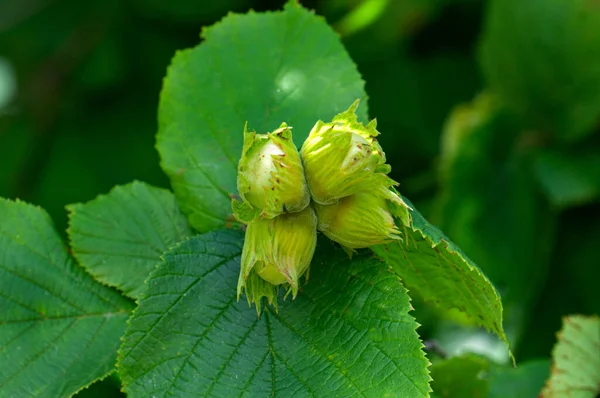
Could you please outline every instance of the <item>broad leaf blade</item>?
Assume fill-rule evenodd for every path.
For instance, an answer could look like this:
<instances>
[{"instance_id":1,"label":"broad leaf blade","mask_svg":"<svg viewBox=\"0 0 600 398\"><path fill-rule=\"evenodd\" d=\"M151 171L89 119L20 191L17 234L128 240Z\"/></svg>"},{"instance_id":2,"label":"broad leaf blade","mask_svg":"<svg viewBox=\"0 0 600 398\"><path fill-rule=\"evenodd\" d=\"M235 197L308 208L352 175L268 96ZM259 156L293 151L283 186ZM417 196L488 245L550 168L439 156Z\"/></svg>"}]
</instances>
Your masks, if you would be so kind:
<instances>
[{"instance_id":1,"label":"broad leaf blade","mask_svg":"<svg viewBox=\"0 0 600 398\"><path fill-rule=\"evenodd\" d=\"M357 98L365 98L364 84L337 36L323 19L296 5L288 5L283 12L255 13L227 16L223 21L203 31L204 42L197 47L179 52L173 60L164 83L159 106L159 131L157 137L157 148L161 157L161 166L168 176L181 207L195 229L204 232L224 226L231 212L229 196L236 193L236 178L237 162L242 150L242 132L246 120L250 128L262 133L276 129L283 121L293 127L294 142L300 146L318 119L328 120L345 109ZM366 119L366 100L360 109L362 119Z\"/></svg>"},{"instance_id":2,"label":"broad leaf blade","mask_svg":"<svg viewBox=\"0 0 600 398\"><path fill-rule=\"evenodd\" d=\"M113 370L118 346L132 305L116 292L94 281L82 268L75 265L68 255L47 214L41 209L28 204L0 199L0 390L3 396L68 396L97 379L105 376Z\"/></svg>"},{"instance_id":3,"label":"broad leaf blade","mask_svg":"<svg viewBox=\"0 0 600 398\"><path fill-rule=\"evenodd\" d=\"M222 231L191 238L164 256L165 261L148 280L149 289L132 317L121 348L119 370L130 397L163 396L313 396L395 396L399 393L413 397L427 396L429 377L421 343L415 331L417 324L409 314L409 298L396 276L386 271L377 260L363 256L350 263L344 253L324 242L312 264L310 279L296 299L280 303L278 314L268 307L258 319L255 309L235 297L242 241L240 232Z\"/></svg>"},{"instance_id":4,"label":"broad leaf blade","mask_svg":"<svg viewBox=\"0 0 600 398\"><path fill-rule=\"evenodd\" d=\"M479 325L491 330L508 343L503 329L502 318L502 304L499 296L492 284L472 261L439 230L425 219L406 198L403 199L413 208L410 212L410 225L404 228L404 236L402 242L372 247L373 251L387 263L402 278L403 282L410 290L414 290L426 301L433 302L441 308L449 309L455 308L470 316Z\"/></svg>"},{"instance_id":5,"label":"broad leaf blade","mask_svg":"<svg viewBox=\"0 0 600 398\"><path fill-rule=\"evenodd\" d=\"M600 392L600 318L574 315L564 318L562 331L558 333L558 341L553 350L553 365L551 369L551 375L540 396L547 398L570 396L584 398L595 398Z\"/></svg>"},{"instance_id":6,"label":"broad leaf blade","mask_svg":"<svg viewBox=\"0 0 600 398\"><path fill-rule=\"evenodd\" d=\"M150 273L160 261L160 256L171 247L190 236L192 232L184 215L180 212L173 194L167 190L156 188L140 182L134 182L128 185L115 187L108 195L102 195L88 203L70 205L69 228L68 232L74 256L97 280L120 289L130 297L138 299L144 288L144 282Z\"/></svg>"}]
</instances>

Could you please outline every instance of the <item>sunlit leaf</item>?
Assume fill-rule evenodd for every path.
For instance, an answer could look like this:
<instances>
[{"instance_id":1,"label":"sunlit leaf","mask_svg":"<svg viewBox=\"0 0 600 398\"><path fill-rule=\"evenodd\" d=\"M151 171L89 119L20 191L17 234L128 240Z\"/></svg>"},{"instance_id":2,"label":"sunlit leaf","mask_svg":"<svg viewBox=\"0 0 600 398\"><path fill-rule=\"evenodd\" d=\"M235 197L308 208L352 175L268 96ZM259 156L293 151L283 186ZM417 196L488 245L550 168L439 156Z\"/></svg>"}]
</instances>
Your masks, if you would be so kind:
<instances>
[{"instance_id":1,"label":"sunlit leaf","mask_svg":"<svg viewBox=\"0 0 600 398\"><path fill-rule=\"evenodd\" d=\"M338 37L322 18L297 5L288 4L284 11L241 15L231 14L217 24L203 31L204 42L197 47L179 52L173 60L165 79L159 106L159 131L157 137L157 147L161 157L161 166L168 176L181 207L194 228L203 232L225 226L231 212L229 196L237 193L236 184L237 163L241 154L244 122L248 122L249 128L261 133L274 130L283 122L293 127L293 140L299 148L317 119L327 120L345 109L357 98L365 98L363 82ZM366 101L362 101L360 117L366 118Z\"/></svg>"},{"instance_id":2,"label":"sunlit leaf","mask_svg":"<svg viewBox=\"0 0 600 398\"><path fill-rule=\"evenodd\" d=\"M109 194L101 196L87 203L68 206L70 214L68 231L73 253L78 262L85 268L99 281L118 288L133 298L138 298L143 290L145 280L160 261L160 256L171 247L190 236L192 232L185 217L180 211L172 193L140 182L134 182L128 185L115 187Z\"/></svg>"}]
</instances>

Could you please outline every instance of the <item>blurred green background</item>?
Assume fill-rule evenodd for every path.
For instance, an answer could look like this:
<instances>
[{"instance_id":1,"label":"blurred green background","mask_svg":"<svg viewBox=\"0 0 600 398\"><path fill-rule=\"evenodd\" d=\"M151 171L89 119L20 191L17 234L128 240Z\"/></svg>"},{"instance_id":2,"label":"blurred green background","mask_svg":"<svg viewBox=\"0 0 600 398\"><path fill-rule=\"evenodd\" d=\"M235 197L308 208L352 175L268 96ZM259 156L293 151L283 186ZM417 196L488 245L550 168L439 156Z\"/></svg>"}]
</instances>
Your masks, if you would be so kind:
<instances>
[{"instance_id":1,"label":"blurred green background","mask_svg":"<svg viewBox=\"0 0 600 398\"><path fill-rule=\"evenodd\" d=\"M382 143L402 193L453 240L484 270L504 297L506 327L518 361L549 357L563 315L600 313L600 300L597 285L600 280L600 216L598 201L600 194L600 5L589 0L303 0L299 2L324 16L338 33L365 80L371 116L377 118ZM90 200L117 184L138 180L168 188L168 181L159 168L154 142L157 103L165 70L176 50L197 45L201 27L213 24L229 12L279 10L285 1L265 0L101 0L0 0L0 196L25 200L46 208L63 234L66 227L65 204ZM451 354L466 349L498 358L496 341L468 327L469 321L454 313L440 313L415 299L421 335ZM101 397L115 389L115 380L95 385Z\"/></svg>"}]
</instances>

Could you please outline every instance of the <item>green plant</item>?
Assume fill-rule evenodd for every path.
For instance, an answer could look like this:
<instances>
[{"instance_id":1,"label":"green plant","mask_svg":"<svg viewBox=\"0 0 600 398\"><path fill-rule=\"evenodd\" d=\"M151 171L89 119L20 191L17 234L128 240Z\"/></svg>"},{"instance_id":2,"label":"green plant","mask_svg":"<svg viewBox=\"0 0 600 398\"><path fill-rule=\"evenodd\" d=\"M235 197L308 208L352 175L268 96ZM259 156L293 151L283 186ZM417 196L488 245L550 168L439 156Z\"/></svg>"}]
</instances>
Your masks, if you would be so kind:
<instances>
[{"instance_id":1,"label":"green plant","mask_svg":"<svg viewBox=\"0 0 600 398\"><path fill-rule=\"evenodd\" d=\"M45 211L19 201L0 199L0 252L2 259L0 334L0 393L7 396L69 396L116 371L126 392L133 397L178 395L183 396L429 396L431 380L428 361L420 339L408 292L442 310L456 309L475 324L490 330L507 343L499 294L478 267L405 199L409 213L396 213L401 240L361 250L350 259L344 250L320 236L310 270L310 281L301 283L295 299L280 292L278 309L266 306L259 317L237 294L244 235L232 215L231 196L238 194L237 161L242 152L244 124L260 132L274 131L283 121L293 128L295 145L300 148L317 120L330 120L360 97L359 120L367 122L367 104L363 81L339 40L323 19L292 3L281 12L233 14L203 32L204 43L176 54L168 71L160 99L157 144L162 168L170 179L173 192L136 182L118 187L88 203L69 205L69 249L65 248ZM493 364L484 358L468 356L438 361L430 368L436 395L457 397L456 388L508 395L499 387L526 378L529 391L538 391L547 375L548 361L513 369ZM483 132L494 131L497 120L513 122L495 102L485 98L473 106L477 115L483 108ZM451 149L443 153L447 181L469 168L457 168ZM444 196L444 223L451 224L453 191L449 187ZM460 125L454 131L449 122L448 142L471 138ZM490 135L478 134L476 145L492 145Z\"/></svg>"}]
</instances>

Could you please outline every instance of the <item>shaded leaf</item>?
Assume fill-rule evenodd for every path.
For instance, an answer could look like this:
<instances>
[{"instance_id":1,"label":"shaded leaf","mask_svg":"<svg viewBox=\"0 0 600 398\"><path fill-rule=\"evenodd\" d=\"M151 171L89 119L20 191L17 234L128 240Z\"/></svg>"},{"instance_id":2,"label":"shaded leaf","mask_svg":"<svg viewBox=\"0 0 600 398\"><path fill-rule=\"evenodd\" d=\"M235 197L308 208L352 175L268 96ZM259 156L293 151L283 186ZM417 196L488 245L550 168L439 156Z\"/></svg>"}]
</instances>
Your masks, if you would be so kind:
<instances>
[{"instance_id":1,"label":"shaded leaf","mask_svg":"<svg viewBox=\"0 0 600 398\"><path fill-rule=\"evenodd\" d=\"M185 216L180 212L174 196L171 192L136 181L130 184L116 187L108 195L101 195L92 201L82 204L74 204L67 207L70 211L68 232L74 256L83 267L99 281L118 288L130 297L137 299L145 287L144 282L150 273L160 261L160 256L172 246L192 235Z\"/></svg>"},{"instance_id":2,"label":"shaded leaf","mask_svg":"<svg viewBox=\"0 0 600 398\"><path fill-rule=\"evenodd\" d=\"M49 218L43 210L28 204L0 199L0 390L3 396L11 397L32 396L68 396L97 379L104 377L113 370L118 346L125 327L125 322L133 305L113 290L96 282L82 268L75 265L68 255Z\"/></svg>"},{"instance_id":3,"label":"shaded leaf","mask_svg":"<svg viewBox=\"0 0 600 398\"><path fill-rule=\"evenodd\" d=\"M282 12L229 15L221 22L203 31L204 42L197 47L179 52L173 60L164 83L159 106L159 131L157 137L157 147L161 157L161 166L169 178L180 205L193 227L202 232L225 226L227 218L231 214L230 195L235 194L237 164L242 148L244 122L248 121L249 128L260 133L275 130L283 121L293 127L294 142L299 148L317 119L328 120L345 109L357 98L365 98L362 80L336 35L323 19L296 5L288 4ZM366 106L362 105L360 116L366 118Z\"/></svg>"},{"instance_id":4,"label":"shaded leaf","mask_svg":"<svg viewBox=\"0 0 600 398\"><path fill-rule=\"evenodd\" d=\"M551 249L554 242L556 215L552 212L539 191L533 174L533 163L538 137L522 130L520 124L499 105L495 97L483 93L471 103L457 107L450 116L444 130L442 154L440 162L441 192L438 198L438 216L440 228L467 253L495 285L502 296L503 304L506 311L506 321L511 339L518 340L527 315L538 296L547 271Z\"/></svg>"},{"instance_id":5,"label":"shaded leaf","mask_svg":"<svg viewBox=\"0 0 600 398\"><path fill-rule=\"evenodd\" d=\"M528 119L532 128L556 134L563 139L574 140L591 133L600 115L600 70L597 66L600 62L600 8L596 2L588 0L527 0L494 0L489 2L486 22L481 45L481 62L483 71L491 91L499 95L503 102Z\"/></svg>"},{"instance_id":6,"label":"shaded leaf","mask_svg":"<svg viewBox=\"0 0 600 398\"><path fill-rule=\"evenodd\" d=\"M563 327L558 336L558 341L553 350L553 363L550 377L543 390L541 396L545 398L557 397L568 397L595 398L600 392L600 318L574 315L563 318Z\"/></svg>"},{"instance_id":7,"label":"shaded leaf","mask_svg":"<svg viewBox=\"0 0 600 398\"><path fill-rule=\"evenodd\" d=\"M492 366L486 378L489 380L490 388L488 398L533 398L538 396L549 373L550 365L549 360L545 359L533 360L517 364L517 367L499 366Z\"/></svg>"},{"instance_id":8,"label":"shaded leaf","mask_svg":"<svg viewBox=\"0 0 600 398\"><path fill-rule=\"evenodd\" d=\"M119 369L129 397L166 396L313 396L397 396L398 392L411 397L428 396L428 363L421 349L422 345L415 331L417 324L409 314L409 298L396 276L386 271L376 259L359 257L350 263L342 250L333 250L328 242L321 243L311 269L310 279L295 300L280 303L278 314L269 306L258 319L255 309L236 299L236 289L242 245L242 233L222 230L192 238L164 255L164 262L148 279L149 290L132 317L121 348Z\"/></svg>"},{"instance_id":9,"label":"shaded leaf","mask_svg":"<svg viewBox=\"0 0 600 398\"><path fill-rule=\"evenodd\" d=\"M433 397L470 398L480 398L487 397L489 386L488 382L484 378L485 373L489 367L489 363L484 359L471 354L470 356L454 357L433 364L431 368L431 374L433 381L431 386L434 392Z\"/></svg>"},{"instance_id":10,"label":"shaded leaf","mask_svg":"<svg viewBox=\"0 0 600 398\"><path fill-rule=\"evenodd\" d=\"M598 298L598 280L600 280L600 267L598 267L598 239L600 231L600 213L594 205L569 209L561 212L557 232L556 242L544 286L539 298L528 317L526 330L516 349L520 358L535 358L545 356L549 357L556 342L556 332L562 327L562 318L574 313L600 313L600 302Z\"/></svg>"},{"instance_id":11,"label":"shaded leaf","mask_svg":"<svg viewBox=\"0 0 600 398\"><path fill-rule=\"evenodd\" d=\"M549 373L549 361L545 359L528 361L519 364L515 367L509 366L499 366L481 357L473 355L464 355L450 358L433 364L431 370L433 380L432 385L434 392L433 397L469 398L482 397L493 398L532 398L537 397Z\"/></svg>"}]
</instances>

